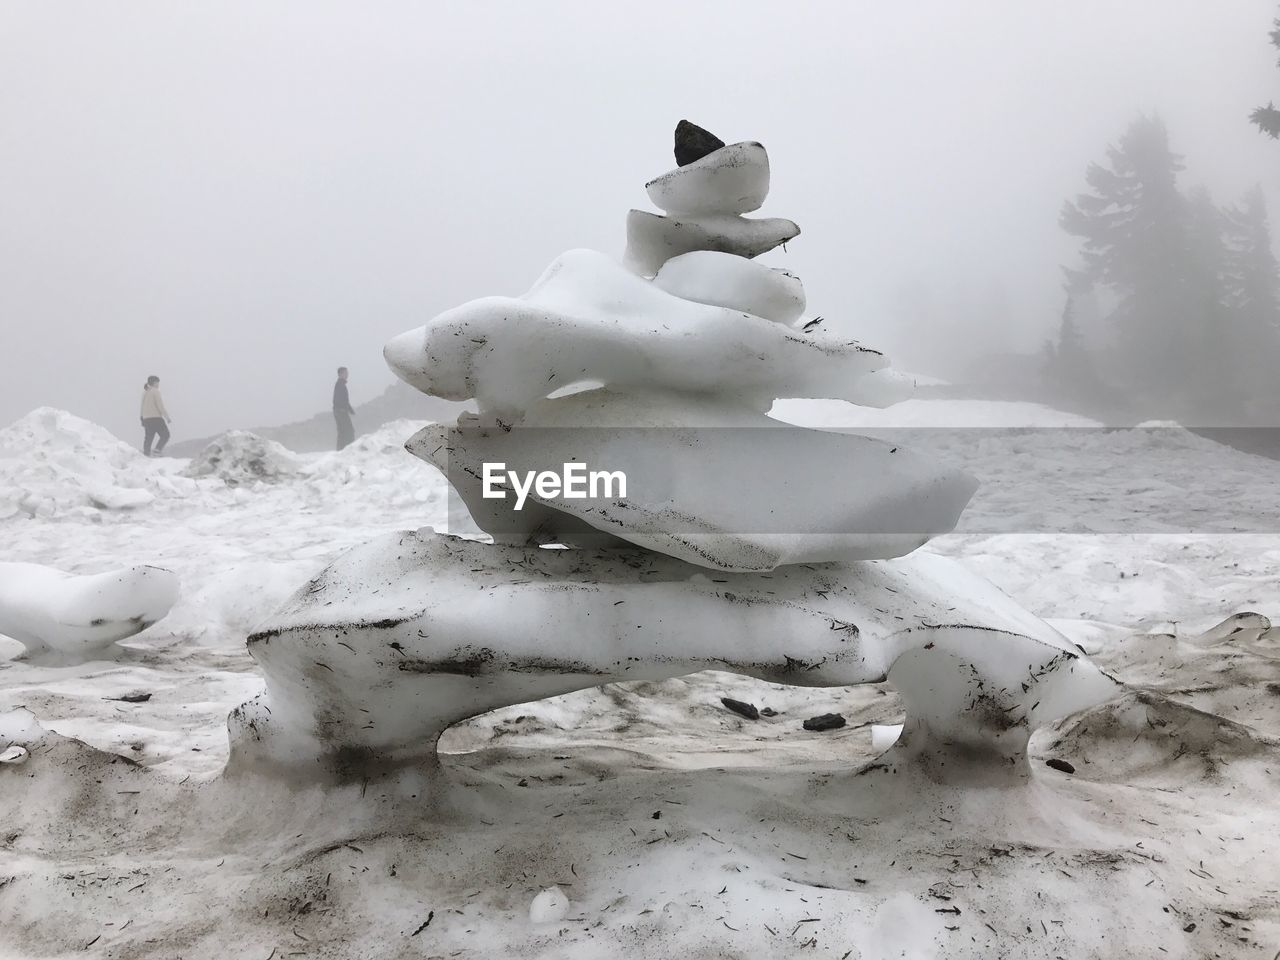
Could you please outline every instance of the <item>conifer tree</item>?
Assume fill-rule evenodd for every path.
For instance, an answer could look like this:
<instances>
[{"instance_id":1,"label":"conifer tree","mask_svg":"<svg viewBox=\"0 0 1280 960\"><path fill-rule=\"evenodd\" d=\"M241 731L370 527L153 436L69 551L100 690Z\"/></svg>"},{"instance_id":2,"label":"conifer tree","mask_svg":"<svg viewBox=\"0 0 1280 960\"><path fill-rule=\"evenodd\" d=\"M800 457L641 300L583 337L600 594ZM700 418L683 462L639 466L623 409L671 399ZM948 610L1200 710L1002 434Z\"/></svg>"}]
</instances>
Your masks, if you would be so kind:
<instances>
[{"instance_id":1,"label":"conifer tree","mask_svg":"<svg viewBox=\"0 0 1280 960\"><path fill-rule=\"evenodd\" d=\"M1190 358L1182 391L1183 411L1195 414L1203 421L1206 416L1218 422L1224 417L1237 418L1242 409L1245 397L1244 387L1233 374L1242 350L1233 313L1227 302L1225 279L1227 255L1224 239L1226 219L1206 188L1200 187L1191 192L1188 201L1188 269L1186 281L1186 303L1190 325L1183 345Z\"/></svg>"},{"instance_id":2,"label":"conifer tree","mask_svg":"<svg viewBox=\"0 0 1280 960\"><path fill-rule=\"evenodd\" d=\"M1129 390L1153 408L1167 404L1185 378L1191 360L1186 349L1195 316L1187 301L1189 265L1187 205L1176 184L1183 167L1181 157L1171 150L1165 125L1157 116L1141 116L1132 123L1117 143L1108 149L1106 165L1091 163L1085 174L1090 191L1065 204L1060 221L1065 231L1082 239L1083 275L1109 290L1116 304L1111 317L1117 327L1117 349Z\"/></svg>"},{"instance_id":3,"label":"conifer tree","mask_svg":"<svg viewBox=\"0 0 1280 960\"><path fill-rule=\"evenodd\" d=\"M1248 401L1280 406L1280 306L1280 270L1273 249L1265 197L1260 187L1254 186L1238 204L1226 210L1224 215L1226 240L1224 280L1226 301L1231 313L1237 360L1235 376L1249 388L1244 391Z\"/></svg>"}]
</instances>

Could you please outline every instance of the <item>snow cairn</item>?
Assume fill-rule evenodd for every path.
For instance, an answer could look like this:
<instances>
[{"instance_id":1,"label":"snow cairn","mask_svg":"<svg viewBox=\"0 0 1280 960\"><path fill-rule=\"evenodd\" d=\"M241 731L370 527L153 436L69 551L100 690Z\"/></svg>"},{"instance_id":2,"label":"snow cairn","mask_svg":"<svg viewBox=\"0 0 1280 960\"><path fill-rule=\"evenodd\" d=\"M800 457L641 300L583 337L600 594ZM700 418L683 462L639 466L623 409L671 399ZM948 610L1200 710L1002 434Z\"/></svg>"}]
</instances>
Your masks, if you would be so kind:
<instances>
[{"instance_id":1,"label":"snow cairn","mask_svg":"<svg viewBox=\"0 0 1280 960\"><path fill-rule=\"evenodd\" d=\"M479 412L427 427L408 440L407 450L442 470L492 544L423 530L390 534L347 552L301 590L247 641L267 680L264 694L232 712L230 771L289 771L332 781L358 781L408 768L435 770L437 739L448 725L486 711L617 680L658 680L716 668L792 685L835 686L891 680L906 701L906 727L874 768L920 765L937 777L974 765L1026 774L1026 740L1036 727L1121 694L1120 686L1090 663L1057 631L957 564L915 548L953 527L977 486L969 476L885 442L785 425L766 416L775 399L807 396L886 406L909 393L880 352L823 331L796 276L754 259L800 234L790 220L749 218L767 199L770 171L766 149L756 141L730 144L684 120L674 134L677 167L645 185L660 213L630 211L624 264L589 249L565 252L522 297L486 297L455 308L388 343L384 355L395 374L429 396L475 401ZM568 470L571 464L626 477L570 498L562 487L518 479Z\"/></svg>"}]
</instances>

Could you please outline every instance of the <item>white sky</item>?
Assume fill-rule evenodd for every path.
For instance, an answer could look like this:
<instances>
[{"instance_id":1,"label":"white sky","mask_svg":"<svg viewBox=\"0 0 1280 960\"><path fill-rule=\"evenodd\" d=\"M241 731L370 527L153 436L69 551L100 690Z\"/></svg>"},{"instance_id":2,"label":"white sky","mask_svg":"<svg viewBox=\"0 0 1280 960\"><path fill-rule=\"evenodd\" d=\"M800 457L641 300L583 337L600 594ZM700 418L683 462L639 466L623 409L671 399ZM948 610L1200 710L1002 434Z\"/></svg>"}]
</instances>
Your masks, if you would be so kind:
<instances>
[{"instance_id":1,"label":"white sky","mask_svg":"<svg viewBox=\"0 0 1280 960\"><path fill-rule=\"evenodd\" d=\"M670 130L684 116L730 140L761 139L771 152L774 188L761 214L791 217L805 232L771 259L803 277L811 308L836 329L887 349L907 368L946 352L1034 348L1058 319L1060 268L1075 248L1056 226L1061 203L1083 187L1083 171L1139 110L1159 110L1188 165L1184 184L1206 183L1221 202L1262 181L1280 222L1280 147L1247 124L1250 109L1280 94L1280 70L1266 34L1278 6L1270 0L1111 0L876 3L822 2L571 3L73 2L0 2L0 424L43 404L68 408L134 440L138 395L147 374L160 374L178 437L294 419L327 407L334 367L351 366L353 401L368 399L392 380L379 355L385 339L477 295L521 293L561 250L584 245L620 255L627 207L648 207L642 183L672 166ZM1000 292L1008 313L985 317L968 302L946 323L948 298ZM935 302L928 319L902 309L924 298Z\"/></svg>"}]
</instances>

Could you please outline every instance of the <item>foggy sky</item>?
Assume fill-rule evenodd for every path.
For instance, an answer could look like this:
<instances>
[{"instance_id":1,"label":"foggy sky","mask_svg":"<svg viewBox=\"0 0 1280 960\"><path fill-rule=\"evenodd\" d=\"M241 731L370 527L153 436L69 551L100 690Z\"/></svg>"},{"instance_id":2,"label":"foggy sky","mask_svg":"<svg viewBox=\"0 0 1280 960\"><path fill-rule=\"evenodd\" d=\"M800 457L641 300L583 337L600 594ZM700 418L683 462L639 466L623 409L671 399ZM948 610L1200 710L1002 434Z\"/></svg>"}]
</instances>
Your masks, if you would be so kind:
<instances>
[{"instance_id":1,"label":"foggy sky","mask_svg":"<svg viewBox=\"0 0 1280 960\"><path fill-rule=\"evenodd\" d=\"M1084 188L1083 172L1139 111L1159 111L1187 165L1183 186L1203 183L1224 203L1260 181L1280 222L1280 144L1255 132L1246 115L1280 92L1280 73L1265 35L1278 8L1272 0L1132 0L870 3L542 3L118 2L40 3L0 1L0 426L43 404L67 408L135 442L138 397L147 374L161 375L176 439L304 417L327 406L335 367L350 366L352 401L367 400L392 382L379 353L385 340L468 298L523 292L560 251L585 245L620 256L628 207L649 207L642 184L673 166L670 130L684 116L730 140L761 139L772 156L772 192L760 215L796 219L803 235L767 259L801 275L811 306L835 330L888 350L901 368L927 368L940 352L1036 349L1061 312L1060 268L1076 247L1056 226L1061 203ZM911 304L930 300L933 319L952 297L970 299L954 320L926 328ZM984 317L972 300L999 305Z\"/></svg>"}]
</instances>

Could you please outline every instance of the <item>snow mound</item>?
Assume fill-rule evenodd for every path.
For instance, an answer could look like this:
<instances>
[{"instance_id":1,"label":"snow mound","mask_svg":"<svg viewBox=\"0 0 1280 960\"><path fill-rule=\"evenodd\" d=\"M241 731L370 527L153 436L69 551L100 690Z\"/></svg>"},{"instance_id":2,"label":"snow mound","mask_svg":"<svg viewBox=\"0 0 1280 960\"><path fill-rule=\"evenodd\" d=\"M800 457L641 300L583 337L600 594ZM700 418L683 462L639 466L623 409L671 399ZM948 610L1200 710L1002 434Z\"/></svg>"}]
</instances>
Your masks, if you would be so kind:
<instances>
[{"instance_id":1,"label":"snow mound","mask_svg":"<svg viewBox=\"0 0 1280 960\"><path fill-rule=\"evenodd\" d=\"M279 481L296 475L302 470L302 462L299 457L280 444L248 431L231 430L214 439L194 458L183 473L189 478L214 477L221 479L230 487L250 483Z\"/></svg>"},{"instance_id":2,"label":"snow mound","mask_svg":"<svg viewBox=\"0 0 1280 960\"><path fill-rule=\"evenodd\" d=\"M67 412L42 406L0 431L0 519L11 516L50 518L71 513L91 513L97 510L123 510L147 505L155 499L153 475L148 459L102 427Z\"/></svg>"},{"instance_id":3,"label":"snow mound","mask_svg":"<svg viewBox=\"0 0 1280 960\"><path fill-rule=\"evenodd\" d=\"M388 457L396 459L403 466L406 462L405 441L432 421L399 419L384 424L374 431L358 437L345 449L335 454L334 459L338 460L365 459L372 457Z\"/></svg>"},{"instance_id":4,"label":"snow mound","mask_svg":"<svg viewBox=\"0 0 1280 960\"><path fill-rule=\"evenodd\" d=\"M1237 759L1267 756L1277 742L1254 728L1177 701L1152 690L1131 690L1122 697L1094 707L1068 723L1060 736L1050 744L1048 753L1071 756L1079 775L1090 779L1177 785L1179 789L1191 781L1216 779L1224 766Z\"/></svg>"},{"instance_id":5,"label":"snow mound","mask_svg":"<svg viewBox=\"0 0 1280 960\"><path fill-rule=\"evenodd\" d=\"M51 454L70 454L78 458L98 460L117 470L141 459L141 454L102 427L68 412L50 407L39 407L0 431L0 457L10 458L38 449L46 450Z\"/></svg>"},{"instance_id":6,"label":"snow mound","mask_svg":"<svg viewBox=\"0 0 1280 960\"><path fill-rule=\"evenodd\" d=\"M408 496L421 486L425 472L415 469L419 462L406 451L405 444L409 437L429 425L430 421L396 420L371 433L359 437L345 449L314 455L305 472L308 485L317 492L327 487L357 484L381 488L388 492L395 490Z\"/></svg>"}]
</instances>

